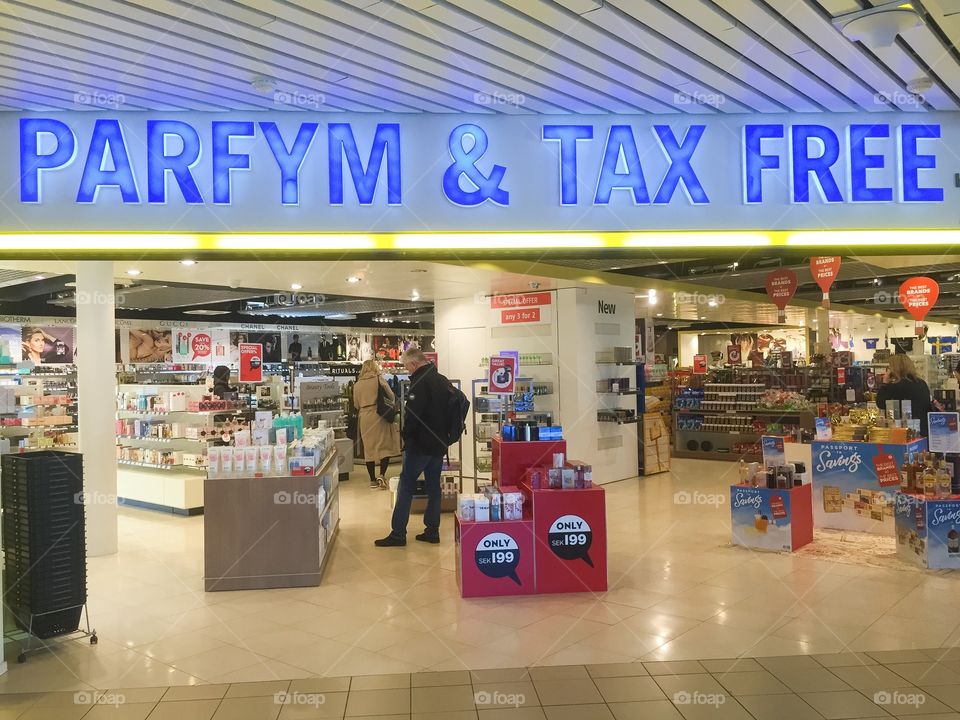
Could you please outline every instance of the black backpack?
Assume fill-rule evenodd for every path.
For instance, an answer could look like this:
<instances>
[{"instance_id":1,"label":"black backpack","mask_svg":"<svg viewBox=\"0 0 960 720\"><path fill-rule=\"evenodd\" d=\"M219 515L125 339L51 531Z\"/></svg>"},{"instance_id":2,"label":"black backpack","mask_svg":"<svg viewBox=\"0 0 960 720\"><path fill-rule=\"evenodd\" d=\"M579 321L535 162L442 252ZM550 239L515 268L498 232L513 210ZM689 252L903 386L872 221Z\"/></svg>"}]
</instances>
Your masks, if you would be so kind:
<instances>
[{"instance_id":1,"label":"black backpack","mask_svg":"<svg viewBox=\"0 0 960 720\"><path fill-rule=\"evenodd\" d=\"M445 441L448 447L458 443L461 437L466 430L466 421L469 414L470 402L464 393L450 382L447 400L447 425Z\"/></svg>"}]
</instances>

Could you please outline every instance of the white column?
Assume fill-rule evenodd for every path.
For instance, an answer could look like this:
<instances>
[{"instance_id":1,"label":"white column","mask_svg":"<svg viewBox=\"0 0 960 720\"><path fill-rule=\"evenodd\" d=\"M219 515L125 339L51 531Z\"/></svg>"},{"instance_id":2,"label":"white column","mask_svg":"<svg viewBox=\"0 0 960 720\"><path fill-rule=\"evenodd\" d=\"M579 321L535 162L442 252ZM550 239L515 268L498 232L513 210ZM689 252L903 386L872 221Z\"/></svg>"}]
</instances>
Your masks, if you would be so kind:
<instances>
[{"instance_id":1,"label":"white column","mask_svg":"<svg viewBox=\"0 0 960 720\"><path fill-rule=\"evenodd\" d=\"M77 320L76 362L78 370L78 391L80 448L84 461L84 487L87 499L86 512L86 530L87 552L91 557L117 553L117 465L115 457L115 417L116 395L115 352L115 311L112 261L78 261L76 274Z\"/></svg>"}]
</instances>

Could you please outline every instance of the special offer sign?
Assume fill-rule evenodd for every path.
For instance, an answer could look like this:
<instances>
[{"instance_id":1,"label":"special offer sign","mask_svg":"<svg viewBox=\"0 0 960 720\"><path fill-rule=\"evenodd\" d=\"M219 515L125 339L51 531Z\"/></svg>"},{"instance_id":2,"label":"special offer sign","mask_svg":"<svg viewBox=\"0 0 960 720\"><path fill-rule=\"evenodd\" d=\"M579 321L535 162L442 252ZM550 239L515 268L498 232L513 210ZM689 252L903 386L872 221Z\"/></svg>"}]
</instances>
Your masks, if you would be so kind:
<instances>
[{"instance_id":1,"label":"special offer sign","mask_svg":"<svg viewBox=\"0 0 960 720\"><path fill-rule=\"evenodd\" d=\"M490 305L494 315L494 324L499 325L534 324L546 324L551 323L552 293L548 292L529 293L502 295L495 295L490 297Z\"/></svg>"},{"instance_id":2,"label":"special offer sign","mask_svg":"<svg viewBox=\"0 0 960 720\"><path fill-rule=\"evenodd\" d=\"M239 382L244 383L257 383L262 382L263 346L259 343L239 343L239 349L240 357Z\"/></svg>"}]
</instances>

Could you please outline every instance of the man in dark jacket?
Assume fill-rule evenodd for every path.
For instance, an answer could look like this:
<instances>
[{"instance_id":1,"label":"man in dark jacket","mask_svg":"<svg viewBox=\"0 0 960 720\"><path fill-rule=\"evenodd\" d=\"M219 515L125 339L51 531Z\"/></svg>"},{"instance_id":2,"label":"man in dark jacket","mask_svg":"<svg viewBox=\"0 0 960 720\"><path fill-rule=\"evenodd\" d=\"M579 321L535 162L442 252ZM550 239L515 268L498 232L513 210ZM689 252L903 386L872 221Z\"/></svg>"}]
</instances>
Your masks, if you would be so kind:
<instances>
[{"instance_id":1,"label":"man in dark jacket","mask_svg":"<svg viewBox=\"0 0 960 720\"><path fill-rule=\"evenodd\" d=\"M450 383L423 354L418 348L410 348L400 359L410 376L410 384L405 403L402 436L404 445L402 457L402 465L395 507L393 512L391 533L386 537L375 541L375 545L382 547L404 546L412 501L418 477L423 473L427 494L427 504L424 514L425 531L415 537L422 542L439 543L442 462L447 450L446 436L448 423L446 416Z\"/></svg>"}]
</instances>

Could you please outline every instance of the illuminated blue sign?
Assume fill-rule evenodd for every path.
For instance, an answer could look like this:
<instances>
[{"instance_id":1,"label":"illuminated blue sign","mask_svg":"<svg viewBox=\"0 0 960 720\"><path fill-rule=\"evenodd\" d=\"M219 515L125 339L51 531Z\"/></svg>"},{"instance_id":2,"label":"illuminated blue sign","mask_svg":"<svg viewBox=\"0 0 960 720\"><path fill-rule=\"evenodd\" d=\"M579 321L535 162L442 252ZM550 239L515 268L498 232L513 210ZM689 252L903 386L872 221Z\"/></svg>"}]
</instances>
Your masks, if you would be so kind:
<instances>
[{"instance_id":1,"label":"illuminated blue sign","mask_svg":"<svg viewBox=\"0 0 960 720\"><path fill-rule=\"evenodd\" d=\"M780 221L791 227L950 226L947 216L922 222L907 206L944 204L955 168L942 167L949 142L959 140L958 121L935 115L935 121L862 122L857 116L731 116L667 122L618 117L541 118L450 116L384 117L285 115L262 120L193 114L144 116L132 114L111 116L68 114L51 117L17 117L19 199L23 206L47 204L120 208L175 205L187 211L193 206L219 208L249 228L292 221L290 229L367 229L363 215L345 213L375 207L393 230L449 227L468 217L461 229L602 229L765 227L773 230ZM898 210L858 212L852 208L882 203ZM680 215L654 211L659 206L687 209ZM136 215L116 219L136 227ZM840 217L830 207L847 207ZM802 206L816 211L797 215ZM10 126L0 119L0 133Z\"/></svg>"}]
</instances>

